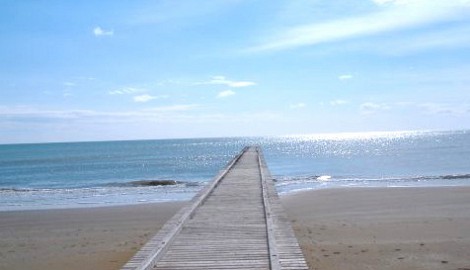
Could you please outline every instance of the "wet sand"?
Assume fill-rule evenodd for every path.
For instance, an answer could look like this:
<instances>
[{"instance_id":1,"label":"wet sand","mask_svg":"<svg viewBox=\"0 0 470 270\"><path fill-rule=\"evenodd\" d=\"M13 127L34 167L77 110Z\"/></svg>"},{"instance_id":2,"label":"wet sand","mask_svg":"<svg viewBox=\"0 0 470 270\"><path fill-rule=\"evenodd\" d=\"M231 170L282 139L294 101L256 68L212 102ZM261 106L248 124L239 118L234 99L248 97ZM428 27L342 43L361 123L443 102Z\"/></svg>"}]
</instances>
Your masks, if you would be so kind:
<instances>
[{"instance_id":1,"label":"wet sand","mask_svg":"<svg viewBox=\"0 0 470 270\"><path fill-rule=\"evenodd\" d=\"M311 269L437 269L470 270L470 188L370 188L336 189L302 192L281 197ZM60 210L0 212L0 269L119 269L185 202L131 206Z\"/></svg>"}]
</instances>

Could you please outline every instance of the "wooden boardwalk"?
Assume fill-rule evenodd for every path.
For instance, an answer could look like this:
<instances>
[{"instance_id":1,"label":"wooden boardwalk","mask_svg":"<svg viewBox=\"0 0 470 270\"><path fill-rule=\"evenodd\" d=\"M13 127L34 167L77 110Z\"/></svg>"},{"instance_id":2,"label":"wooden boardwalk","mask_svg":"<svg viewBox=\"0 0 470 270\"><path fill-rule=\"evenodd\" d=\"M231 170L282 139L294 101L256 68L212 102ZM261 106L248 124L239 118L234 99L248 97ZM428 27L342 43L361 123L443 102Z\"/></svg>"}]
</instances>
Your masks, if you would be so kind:
<instances>
[{"instance_id":1,"label":"wooden boardwalk","mask_svg":"<svg viewBox=\"0 0 470 270\"><path fill-rule=\"evenodd\" d=\"M263 156L259 148L255 147L247 147L229 163L227 167L216 176L213 181L192 200L189 205L181 209L121 270L165 269L308 269L290 224L284 213Z\"/></svg>"}]
</instances>

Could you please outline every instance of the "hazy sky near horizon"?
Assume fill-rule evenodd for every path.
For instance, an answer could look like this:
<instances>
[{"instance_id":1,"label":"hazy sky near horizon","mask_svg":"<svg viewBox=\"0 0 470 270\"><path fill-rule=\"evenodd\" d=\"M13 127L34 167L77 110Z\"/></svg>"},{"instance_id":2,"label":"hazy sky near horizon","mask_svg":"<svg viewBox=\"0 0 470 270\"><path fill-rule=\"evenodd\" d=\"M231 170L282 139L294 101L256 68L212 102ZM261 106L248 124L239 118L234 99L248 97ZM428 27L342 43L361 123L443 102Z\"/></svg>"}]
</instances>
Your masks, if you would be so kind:
<instances>
[{"instance_id":1,"label":"hazy sky near horizon","mask_svg":"<svg viewBox=\"0 0 470 270\"><path fill-rule=\"evenodd\" d=\"M3 0L0 9L0 143L174 138L277 135L342 132L470 129L470 0L302 0L290 1L216 0L194 1L185 0L129 1L24 1Z\"/></svg>"}]
</instances>

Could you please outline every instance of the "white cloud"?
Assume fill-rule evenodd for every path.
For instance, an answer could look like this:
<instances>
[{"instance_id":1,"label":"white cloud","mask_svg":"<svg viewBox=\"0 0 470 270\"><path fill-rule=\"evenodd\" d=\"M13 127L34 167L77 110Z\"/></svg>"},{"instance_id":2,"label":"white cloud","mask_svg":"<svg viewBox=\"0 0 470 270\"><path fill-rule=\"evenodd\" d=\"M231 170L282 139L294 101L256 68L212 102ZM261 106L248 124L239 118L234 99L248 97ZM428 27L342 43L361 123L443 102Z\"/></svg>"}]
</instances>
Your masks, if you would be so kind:
<instances>
[{"instance_id":1,"label":"white cloud","mask_svg":"<svg viewBox=\"0 0 470 270\"><path fill-rule=\"evenodd\" d=\"M105 30L98 26L93 29L93 34L98 37L101 36L112 36L114 35L114 31L112 30Z\"/></svg>"},{"instance_id":2,"label":"white cloud","mask_svg":"<svg viewBox=\"0 0 470 270\"><path fill-rule=\"evenodd\" d=\"M63 91L63 97L65 98L74 96L73 95L73 93L68 90L64 90L66 91Z\"/></svg>"},{"instance_id":3,"label":"white cloud","mask_svg":"<svg viewBox=\"0 0 470 270\"><path fill-rule=\"evenodd\" d=\"M256 83L247 81L240 81L236 82L230 82L228 85L228 86L237 88L240 87L244 87L256 85Z\"/></svg>"},{"instance_id":4,"label":"white cloud","mask_svg":"<svg viewBox=\"0 0 470 270\"><path fill-rule=\"evenodd\" d=\"M152 96L147 94L143 94L143 95L134 96L133 99L135 102L142 103L148 102L157 98L156 96Z\"/></svg>"},{"instance_id":5,"label":"white cloud","mask_svg":"<svg viewBox=\"0 0 470 270\"><path fill-rule=\"evenodd\" d=\"M34 107L26 106L0 106L0 117L4 117L13 119L16 118L29 118L36 119L40 118L55 119L70 119L74 118L83 117L95 114L95 112L90 110L50 110L38 109Z\"/></svg>"},{"instance_id":6,"label":"white cloud","mask_svg":"<svg viewBox=\"0 0 470 270\"><path fill-rule=\"evenodd\" d=\"M468 113L469 111L470 106L467 104L455 105L436 103L424 103L416 105L420 108L423 109L425 113L430 114L443 114L456 115L460 115Z\"/></svg>"},{"instance_id":7,"label":"white cloud","mask_svg":"<svg viewBox=\"0 0 470 270\"><path fill-rule=\"evenodd\" d=\"M150 118L161 115L165 113L180 112L190 111L201 106L197 104L175 104L177 105L154 107L155 108L131 111L106 111L84 110L48 110L27 106L0 106L0 118L19 119L17 118L26 119L30 118L33 122L39 119L80 119L93 118L97 119L110 118L114 118L117 120L124 120L124 118L130 118L134 119L145 118Z\"/></svg>"},{"instance_id":8,"label":"white cloud","mask_svg":"<svg viewBox=\"0 0 470 270\"><path fill-rule=\"evenodd\" d=\"M439 0L373 0L371 1L380 6L387 5L400 5L407 6L405 5L412 6L410 5L425 7L434 6L438 5L439 6L465 6L470 4L470 1L466 0L449 0L445 1Z\"/></svg>"},{"instance_id":9,"label":"white cloud","mask_svg":"<svg viewBox=\"0 0 470 270\"><path fill-rule=\"evenodd\" d=\"M200 84L219 85L224 85L230 87L238 88L252 86L256 85L256 83L255 82L247 81L236 81L228 80L226 77L222 76L213 76L210 81L199 83L196 84Z\"/></svg>"},{"instance_id":10,"label":"white cloud","mask_svg":"<svg viewBox=\"0 0 470 270\"><path fill-rule=\"evenodd\" d=\"M248 49L247 52L277 51L318 44L338 41L399 30L410 29L442 21L456 20L459 16L463 18L466 14L462 13L462 8L470 8L470 1L466 0L454 1L428 0L400 1L376 0L375 3L386 6L381 11L358 17L345 18L319 23L307 24L289 28L285 28L267 39L259 45Z\"/></svg>"},{"instance_id":11,"label":"white cloud","mask_svg":"<svg viewBox=\"0 0 470 270\"><path fill-rule=\"evenodd\" d=\"M339 99L337 100L330 101L330 105L334 106L338 106L348 104L349 102L350 101L342 100Z\"/></svg>"},{"instance_id":12,"label":"white cloud","mask_svg":"<svg viewBox=\"0 0 470 270\"><path fill-rule=\"evenodd\" d=\"M395 0L373 0L371 1L379 5L382 5L392 3L397 1Z\"/></svg>"},{"instance_id":13,"label":"white cloud","mask_svg":"<svg viewBox=\"0 0 470 270\"><path fill-rule=\"evenodd\" d=\"M338 79L343 81L344 80L349 80L353 78L353 75L349 74L346 74L338 76Z\"/></svg>"},{"instance_id":14,"label":"white cloud","mask_svg":"<svg viewBox=\"0 0 470 270\"><path fill-rule=\"evenodd\" d=\"M224 98L235 95L235 92L231 90L227 90L223 91L219 93L218 93L217 97L220 98Z\"/></svg>"},{"instance_id":15,"label":"white cloud","mask_svg":"<svg viewBox=\"0 0 470 270\"><path fill-rule=\"evenodd\" d=\"M119 89L113 90L108 92L109 95L134 95L132 99L133 99L134 102L143 103L148 102L155 99L165 99L171 97L168 95L152 95L148 94L148 90L143 88L129 87L124 87Z\"/></svg>"},{"instance_id":16,"label":"white cloud","mask_svg":"<svg viewBox=\"0 0 470 270\"><path fill-rule=\"evenodd\" d=\"M402 102L388 103L377 103L367 102L360 105L361 113L366 114L372 114L381 111L391 110L394 109L403 111L403 109L430 115L448 115L459 116L464 115L470 112L470 104L466 103L449 104L445 103L423 102L400 101Z\"/></svg>"},{"instance_id":17,"label":"white cloud","mask_svg":"<svg viewBox=\"0 0 470 270\"><path fill-rule=\"evenodd\" d=\"M113 95L120 95L131 94L144 92L146 91L145 89L130 87L125 87L115 90L109 91L108 94Z\"/></svg>"},{"instance_id":18,"label":"white cloud","mask_svg":"<svg viewBox=\"0 0 470 270\"><path fill-rule=\"evenodd\" d=\"M305 108L307 105L304 103L299 103L295 104L291 104L290 107L292 109L298 109Z\"/></svg>"},{"instance_id":19,"label":"white cloud","mask_svg":"<svg viewBox=\"0 0 470 270\"><path fill-rule=\"evenodd\" d=\"M367 102L360 105L360 109L361 113L366 114L371 114L375 113L379 111L383 111L391 109L391 108L388 104L384 103L379 103Z\"/></svg>"},{"instance_id":20,"label":"white cloud","mask_svg":"<svg viewBox=\"0 0 470 270\"><path fill-rule=\"evenodd\" d=\"M420 0L373 0L371 1L380 6L389 5L407 5L419 3L424 1Z\"/></svg>"},{"instance_id":21,"label":"white cloud","mask_svg":"<svg viewBox=\"0 0 470 270\"><path fill-rule=\"evenodd\" d=\"M189 111L194 109L200 107L199 105L195 104L178 104L180 105L162 106L143 110L143 112L168 112L185 111Z\"/></svg>"},{"instance_id":22,"label":"white cloud","mask_svg":"<svg viewBox=\"0 0 470 270\"><path fill-rule=\"evenodd\" d=\"M75 87L76 85L76 83L70 82L64 82L63 85L67 87Z\"/></svg>"}]
</instances>

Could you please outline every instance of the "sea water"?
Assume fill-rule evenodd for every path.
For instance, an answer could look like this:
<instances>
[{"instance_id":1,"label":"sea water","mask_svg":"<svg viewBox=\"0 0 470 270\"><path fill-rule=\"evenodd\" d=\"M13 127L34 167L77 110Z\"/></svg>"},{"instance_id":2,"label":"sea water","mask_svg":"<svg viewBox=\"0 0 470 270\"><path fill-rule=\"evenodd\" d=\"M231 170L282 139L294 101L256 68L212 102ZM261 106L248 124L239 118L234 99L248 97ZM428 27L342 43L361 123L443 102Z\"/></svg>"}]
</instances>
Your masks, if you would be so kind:
<instances>
[{"instance_id":1,"label":"sea water","mask_svg":"<svg viewBox=\"0 0 470 270\"><path fill-rule=\"evenodd\" d=\"M14 210L64 208L132 204L190 199L222 169L245 145L259 145L262 149L278 190L281 194L304 190L343 187L470 186L470 131L424 132L397 132L303 135L276 137L190 139L33 144L0 145L0 210ZM154 185L161 180L172 180L170 185Z\"/></svg>"}]
</instances>

